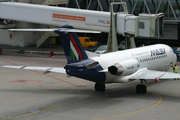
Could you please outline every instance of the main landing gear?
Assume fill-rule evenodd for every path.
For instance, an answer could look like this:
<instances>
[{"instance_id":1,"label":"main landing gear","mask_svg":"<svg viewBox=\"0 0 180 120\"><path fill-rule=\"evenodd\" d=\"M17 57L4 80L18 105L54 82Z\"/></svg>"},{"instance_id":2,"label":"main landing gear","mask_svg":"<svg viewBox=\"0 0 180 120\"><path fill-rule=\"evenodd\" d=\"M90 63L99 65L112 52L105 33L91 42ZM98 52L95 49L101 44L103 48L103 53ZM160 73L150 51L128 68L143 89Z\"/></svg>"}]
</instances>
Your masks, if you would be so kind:
<instances>
[{"instance_id":1,"label":"main landing gear","mask_svg":"<svg viewBox=\"0 0 180 120\"><path fill-rule=\"evenodd\" d=\"M140 80L141 82L141 84L138 84L136 87L136 93L138 94L142 93L140 94L145 94L147 92L147 88L145 84L144 86L143 83L144 80L147 84L146 80L142 79ZM105 91L105 84L101 83L103 84L99 83L96 83L94 87L95 91Z\"/></svg>"},{"instance_id":2,"label":"main landing gear","mask_svg":"<svg viewBox=\"0 0 180 120\"><path fill-rule=\"evenodd\" d=\"M105 84L96 83L94 87L95 89L95 91L105 91Z\"/></svg>"},{"instance_id":3,"label":"main landing gear","mask_svg":"<svg viewBox=\"0 0 180 120\"><path fill-rule=\"evenodd\" d=\"M140 94L145 94L147 90L147 89L146 85L143 85L143 81L145 81L147 84L146 80L142 80L141 78L140 82L141 80L141 84L138 84L136 87L136 93L138 94L142 93Z\"/></svg>"}]
</instances>

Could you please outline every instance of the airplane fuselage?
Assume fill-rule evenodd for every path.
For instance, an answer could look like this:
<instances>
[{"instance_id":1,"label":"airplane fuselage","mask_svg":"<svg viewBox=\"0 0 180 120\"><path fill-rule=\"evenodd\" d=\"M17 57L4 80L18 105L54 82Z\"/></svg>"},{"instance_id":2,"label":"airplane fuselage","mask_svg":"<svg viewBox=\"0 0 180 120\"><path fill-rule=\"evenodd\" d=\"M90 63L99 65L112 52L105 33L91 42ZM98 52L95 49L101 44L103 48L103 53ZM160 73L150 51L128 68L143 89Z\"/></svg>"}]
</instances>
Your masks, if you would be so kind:
<instances>
[{"instance_id":1,"label":"airplane fuselage","mask_svg":"<svg viewBox=\"0 0 180 120\"><path fill-rule=\"evenodd\" d=\"M175 64L176 64L177 58L173 51L171 47L161 44L157 44L159 45L154 45L143 47L135 48L122 51L113 52L105 54L99 55L99 57L96 57L79 62L75 63L67 64L65 68L68 75L70 75L88 80L97 82L102 83L123 82L121 83L130 82L129 78L134 74L144 69L152 70L165 71ZM113 66L114 64L116 65L117 64L121 66L123 71L120 75L114 75L109 72L102 72L107 70L109 66Z\"/></svg>"}]
</instances>

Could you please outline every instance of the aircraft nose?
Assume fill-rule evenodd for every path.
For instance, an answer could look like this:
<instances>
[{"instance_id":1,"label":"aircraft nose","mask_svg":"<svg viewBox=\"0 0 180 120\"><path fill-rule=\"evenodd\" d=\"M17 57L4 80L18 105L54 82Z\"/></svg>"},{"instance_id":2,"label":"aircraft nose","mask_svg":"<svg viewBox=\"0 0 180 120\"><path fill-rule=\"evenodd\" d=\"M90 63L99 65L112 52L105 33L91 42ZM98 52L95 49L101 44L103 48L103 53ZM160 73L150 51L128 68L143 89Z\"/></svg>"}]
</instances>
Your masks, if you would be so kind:
<instances>
[{"instance_id":1,"label":"aircraft nose","mask_svg":"<svg viewBox=\"0 0 180 120\"><path fill-rule=\"evenodd\" d=\"M173 65L175 65L177 61L177 55L175 53L174 55L173 59L174 57Z\"/></svg>"}]
</instances>

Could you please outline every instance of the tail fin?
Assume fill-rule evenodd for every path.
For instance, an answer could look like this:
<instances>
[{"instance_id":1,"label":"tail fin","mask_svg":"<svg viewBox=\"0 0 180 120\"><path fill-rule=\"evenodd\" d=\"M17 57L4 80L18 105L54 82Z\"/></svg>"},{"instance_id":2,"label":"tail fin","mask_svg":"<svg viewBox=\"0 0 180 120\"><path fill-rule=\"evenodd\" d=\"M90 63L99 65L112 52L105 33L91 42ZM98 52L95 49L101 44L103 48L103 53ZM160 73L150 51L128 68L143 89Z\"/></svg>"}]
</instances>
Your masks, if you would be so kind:
<instances>
[{"instance_id":1,"label":"tail fin","mask_svg":"<svg viewBox=\"0 0 180 120\"><path fill-rule=\"evenodd\" d=\"M60 29L62 28L75 29L71 26L69 25L66 25L59 27L57 31L56 29L54 32L59 34L60 39L65 53L68 63L72 63L81 61L87 59L88 59L87 55L84 50L84 48L83 48L81 43L80 42L80 41L76 32L60 32L59 28Z\"/></svg>"}]
</instances>

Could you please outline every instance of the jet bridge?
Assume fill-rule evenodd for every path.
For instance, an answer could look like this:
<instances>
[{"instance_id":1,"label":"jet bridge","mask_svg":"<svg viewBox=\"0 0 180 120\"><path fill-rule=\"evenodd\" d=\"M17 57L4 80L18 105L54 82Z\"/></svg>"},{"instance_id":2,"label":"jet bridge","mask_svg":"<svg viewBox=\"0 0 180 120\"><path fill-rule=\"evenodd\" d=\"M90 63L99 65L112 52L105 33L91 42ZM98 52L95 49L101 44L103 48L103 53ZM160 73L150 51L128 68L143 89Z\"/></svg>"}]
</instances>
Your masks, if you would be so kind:
<instances>
[{"instance_id":1,"label":"jet bridge","mask_svg":"<svg viewBox=\"0 0 180 120\"><path fill-rule=\"evenodd\" d=\"M109 32L110 24L110 12L95 11L78 9L66 8L61 7L45 6L41 5L29 4L10 2L1 2L0 5L0 19L19 21L34 23L43 24L47 25L60 26L64 24L69 24L79 29L96 30L96 31ZM139 16L135 16L126 12L122 12L124 13L114 13L116 24L115 23L117 34L124 35L128 35L138 37L161 37L163 34L163 25L164 27L163 20L164 16L162 13L158 14L140 14Z\"/></svg>"},{"instance_id":2,"label":"jet bridge","mask_svg":"<svg viewBox=\"0 0 180 120\"><path fill-rule=\"evenodd\" d=\"M67 8L59 7L45 6L41 5L27 4L21 3L7 2L4 2L0 3L0 18L3 19L13 20L20 21L36 23L42 24L59 26L67 23L70 24L76 28L82 29L97 30L104 32L109 32L110 17L110 13L108 12L94 11L78 9ZM123 35L128 34L133 35L136 37L159 37L164 34L163 33L163 14L140 14L139 16L135 16L131 14L123 13L117 13L116 22L117 34L121 34Z\"/></svg>"}]
</instances>

